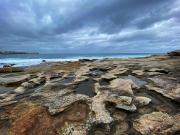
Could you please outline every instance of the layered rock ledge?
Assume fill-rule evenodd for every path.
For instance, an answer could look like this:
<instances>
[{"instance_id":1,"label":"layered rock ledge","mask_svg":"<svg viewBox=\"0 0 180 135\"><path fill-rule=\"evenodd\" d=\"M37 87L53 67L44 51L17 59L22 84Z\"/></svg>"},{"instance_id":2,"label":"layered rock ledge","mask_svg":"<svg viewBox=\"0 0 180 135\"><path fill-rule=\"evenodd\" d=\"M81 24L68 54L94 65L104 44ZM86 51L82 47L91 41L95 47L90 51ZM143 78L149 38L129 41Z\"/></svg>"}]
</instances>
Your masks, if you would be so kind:
<instances>
[{"instance_id":1,"label":"layered rock ledge","mask_svg":"<svg viewBox=\"0 0 180 135\"><path fill-rule=\"evenodd\" d=\"M24 68L16 68L16 70L9 67L4 67L4 69L0 69L0 134L5 135L110 135L171 135L176 135L180 134L180 78L180 56L172 57L172 54L163 56L153 56L146 58L91 60L81 60L77 62L65 62L45 63L35 66Z\"/></svg>"}]
</instances>

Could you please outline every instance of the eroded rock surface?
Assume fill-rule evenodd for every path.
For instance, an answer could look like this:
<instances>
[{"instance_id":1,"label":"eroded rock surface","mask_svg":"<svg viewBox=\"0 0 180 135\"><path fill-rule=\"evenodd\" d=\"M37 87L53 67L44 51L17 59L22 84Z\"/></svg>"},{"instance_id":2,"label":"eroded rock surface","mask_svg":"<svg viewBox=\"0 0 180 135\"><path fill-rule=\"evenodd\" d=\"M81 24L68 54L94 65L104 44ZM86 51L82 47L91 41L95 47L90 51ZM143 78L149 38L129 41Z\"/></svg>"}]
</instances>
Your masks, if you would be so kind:
<instances>
[{"instance_id":1,"label":"eroded rock surface","mask_svg":"<svg viewBox=\"0 0 180 135\"><path fill-rule=\"evenodd\" d=\"M171 116L165 113L159 112L153 112L153 113L142 115L139 119L135 120L133 124L135 129L138 131L143 134L172 134L179 130L180 126L180 117L179 115Z\"/></svg>"},{"instance_id":2,"label":"eroded rock surface","mask_svg":"<svg viewBox=\"0 0 180 135\"><path fill-rule=\"evenodd\" d=\"M86 60L82 60L78 62L57 62L53 63L45 62L36 66L26 68L21 72L14 72L9 70L0 74L0 134L7 135L93 135L148 135L153 134L158 135L160 134L175 135L180 133L180 115L179 111L180 87L180 57L158 56L154 56L149 58L129 59L122 59Z\"/></svg>"}]
</instances>

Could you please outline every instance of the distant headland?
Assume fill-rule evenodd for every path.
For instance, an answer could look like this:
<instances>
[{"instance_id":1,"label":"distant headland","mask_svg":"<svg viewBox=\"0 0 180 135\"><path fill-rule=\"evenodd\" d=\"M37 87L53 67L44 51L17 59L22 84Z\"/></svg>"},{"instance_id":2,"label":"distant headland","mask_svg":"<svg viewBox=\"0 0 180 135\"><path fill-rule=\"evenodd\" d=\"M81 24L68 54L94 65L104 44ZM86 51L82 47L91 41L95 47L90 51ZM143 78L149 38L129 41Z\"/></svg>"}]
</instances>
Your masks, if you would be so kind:
<instances>
[{"instance_id":1,"label":"distant headland","mask_svg":"<svg viewBox=\"0 0 180 135\"><path fill-rule=\"evenodd\" d=\"M9 51L0 51L0 54L6 55L11 54L38 54L40 53L34 52L23 52Z\"/></svg>"}]
</instances>

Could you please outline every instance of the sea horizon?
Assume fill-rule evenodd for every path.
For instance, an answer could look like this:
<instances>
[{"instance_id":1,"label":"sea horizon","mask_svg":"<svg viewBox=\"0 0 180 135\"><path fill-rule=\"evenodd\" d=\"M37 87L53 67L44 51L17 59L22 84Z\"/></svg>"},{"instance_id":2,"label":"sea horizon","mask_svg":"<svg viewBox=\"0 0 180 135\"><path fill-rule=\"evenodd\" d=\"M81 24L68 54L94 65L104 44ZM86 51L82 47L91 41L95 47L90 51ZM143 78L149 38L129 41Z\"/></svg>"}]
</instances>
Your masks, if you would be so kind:
<instances>
[{"instance_id":1,"label":"sea horizon","mask_svg":"<svg viewBox=\"0 0 180 135\"><path fill-rule=\"evenodd\" d=\"M40 64L44 60L48 62L53 62L70 61L77 61L81 59L97 59L114 58L137 58L151 56L151 55L164 54L162 53L85 53L87 54L81 53L40 53L38 54L1 54L0 57L0 67L7 64L14 64L14 66L22 67L23 66L30 66Z\"/></svg>"}]
</instances>

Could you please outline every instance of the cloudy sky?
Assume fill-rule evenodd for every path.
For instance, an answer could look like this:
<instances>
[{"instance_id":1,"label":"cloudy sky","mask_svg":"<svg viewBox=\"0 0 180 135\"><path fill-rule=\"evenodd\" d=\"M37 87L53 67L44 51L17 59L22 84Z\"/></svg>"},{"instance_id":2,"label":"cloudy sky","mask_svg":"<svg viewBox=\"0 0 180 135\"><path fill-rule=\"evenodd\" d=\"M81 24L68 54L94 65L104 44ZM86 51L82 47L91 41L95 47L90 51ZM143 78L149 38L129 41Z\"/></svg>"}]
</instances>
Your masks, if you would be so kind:
<instances>
[{"instance_id":1,"label":"cloudy sky","mask_svg":"<svg viewBox=\"0 0 180 135\"><path fill-rule=\"evenodd\" d=\"M129 53L142 52L140 53L149 52L166 52L172 50L180 49L180 0L0 0L0 50L29 51L44 53L113 53Z\"/></svg>"}]
</instances>

